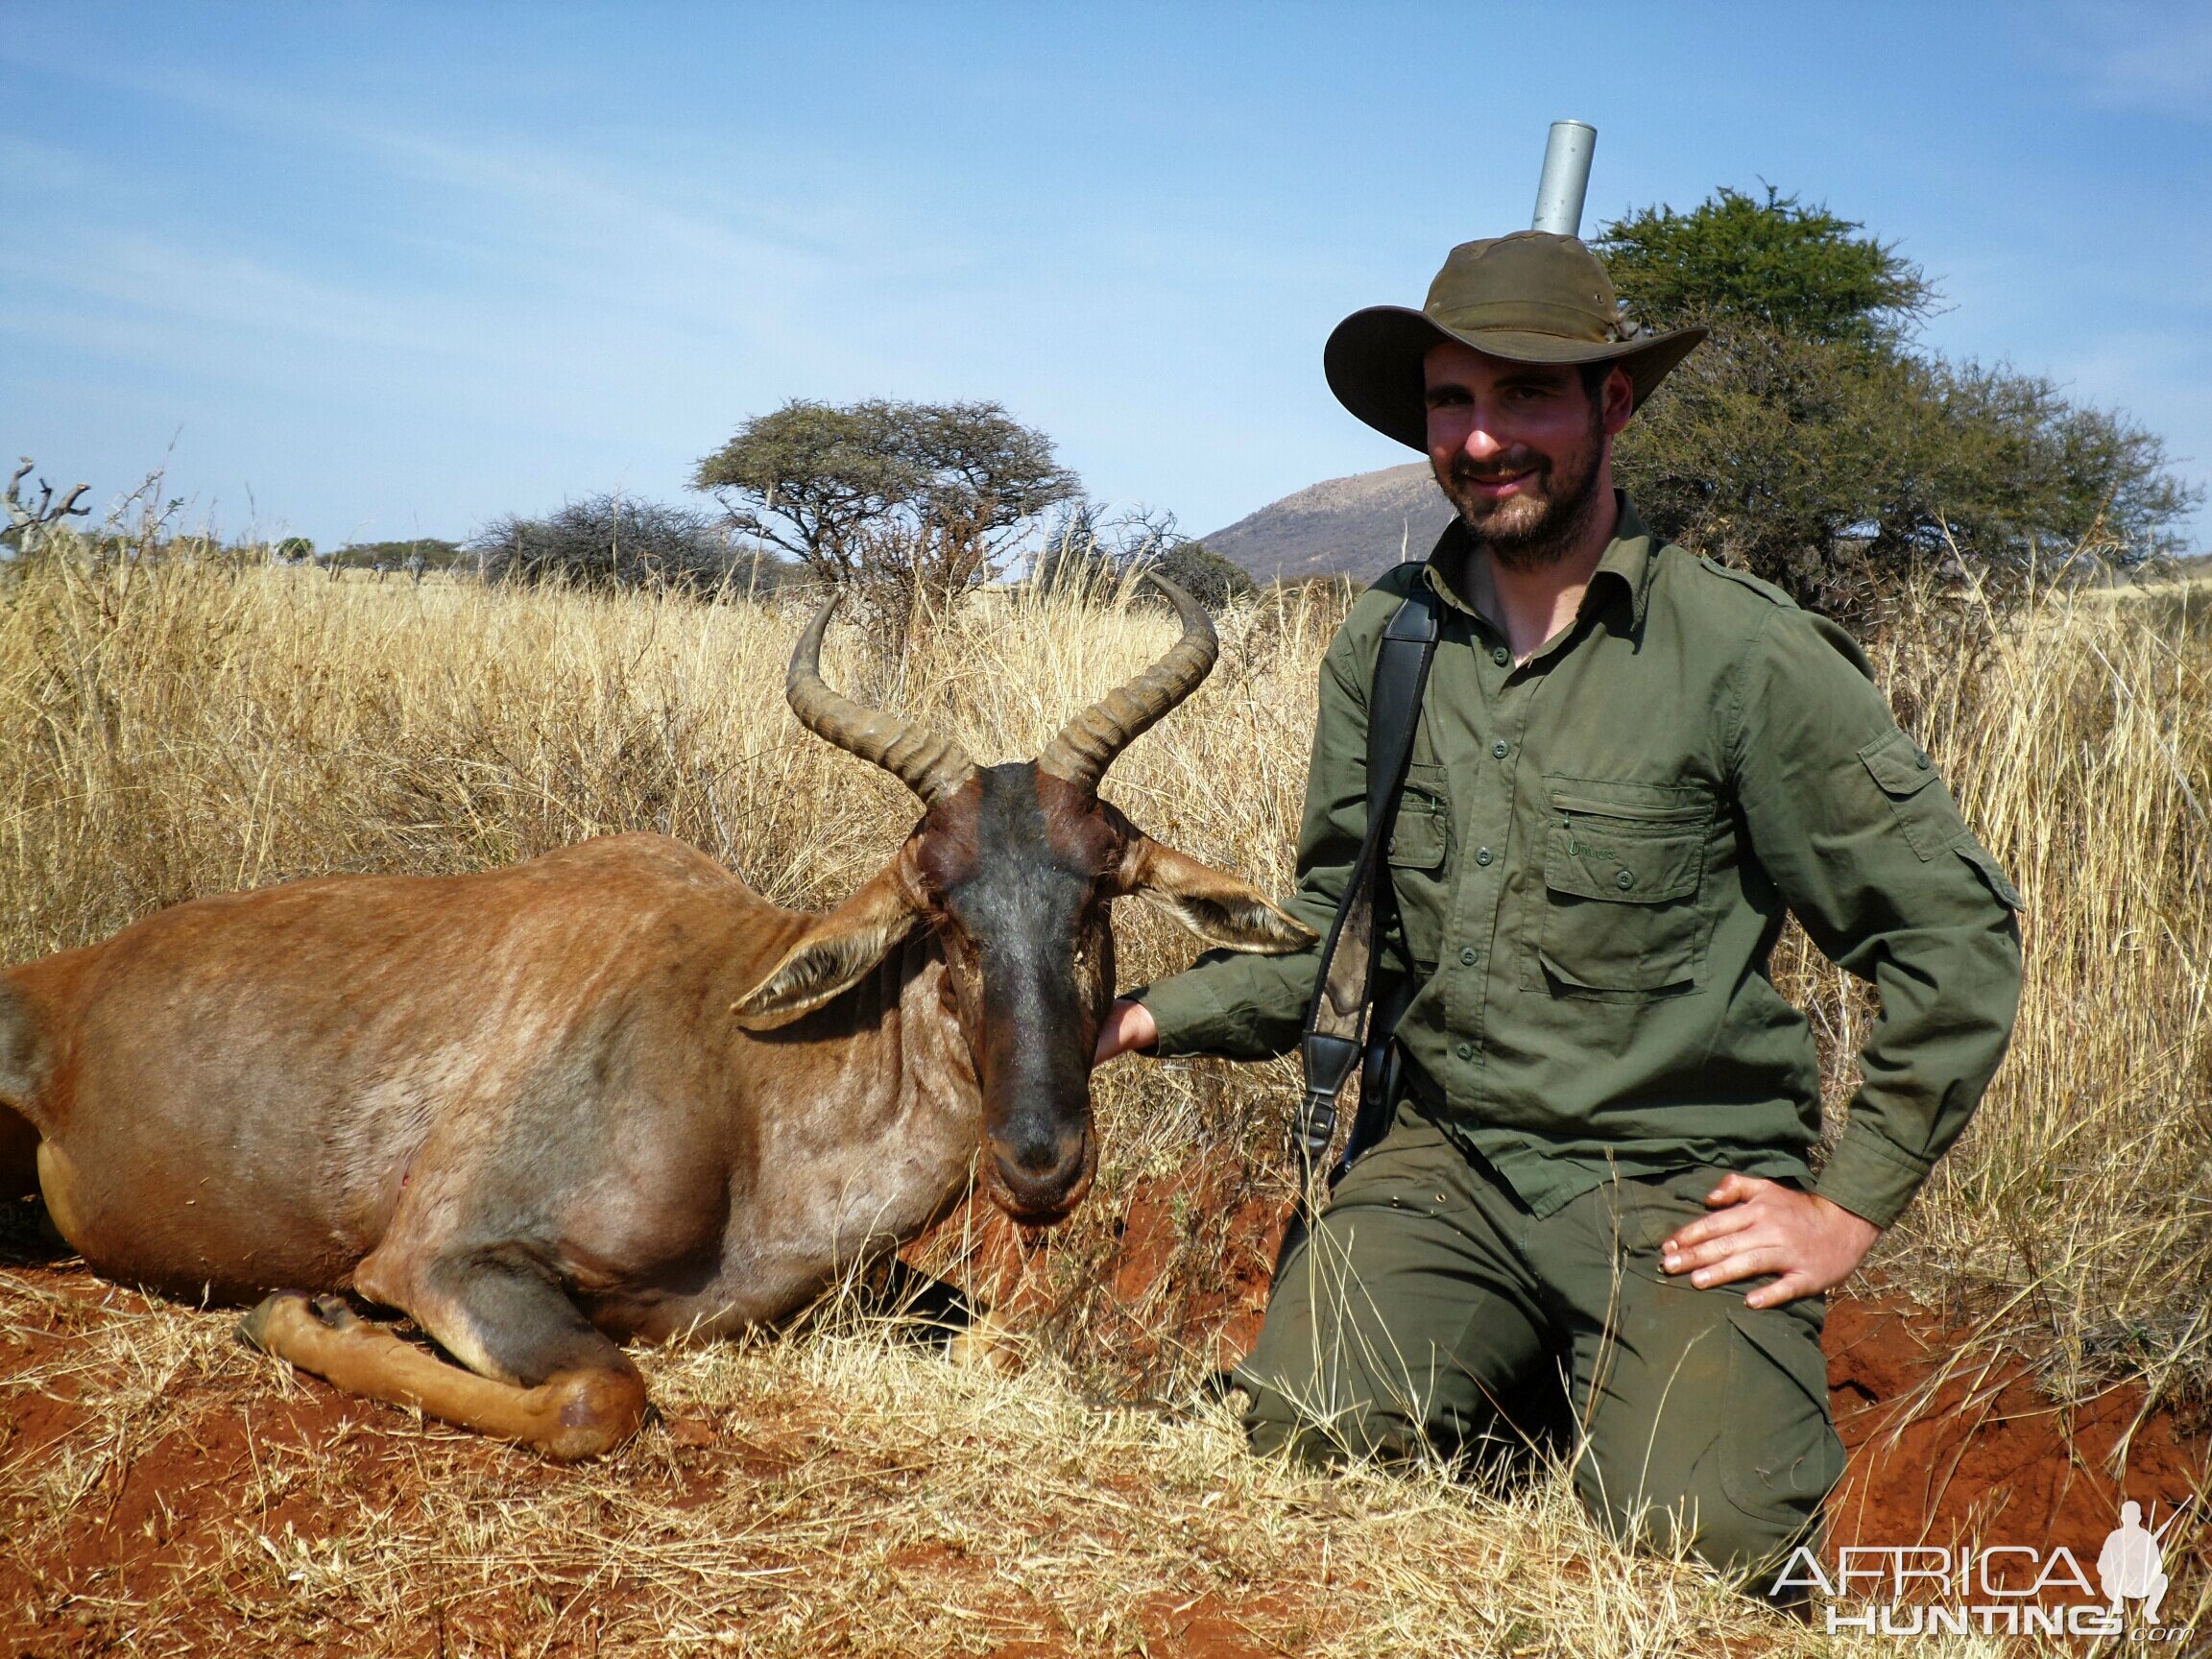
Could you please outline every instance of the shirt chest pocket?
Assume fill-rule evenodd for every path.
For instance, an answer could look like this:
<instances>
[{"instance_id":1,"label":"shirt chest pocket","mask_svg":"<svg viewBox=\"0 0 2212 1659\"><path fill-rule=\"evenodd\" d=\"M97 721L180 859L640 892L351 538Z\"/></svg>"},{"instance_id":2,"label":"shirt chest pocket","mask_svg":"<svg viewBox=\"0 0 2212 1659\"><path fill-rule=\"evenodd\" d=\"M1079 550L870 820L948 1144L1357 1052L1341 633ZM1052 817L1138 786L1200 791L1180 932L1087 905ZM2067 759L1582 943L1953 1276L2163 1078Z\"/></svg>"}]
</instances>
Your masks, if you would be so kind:
<instances>
[{"instance_id":1,"label":"shirt chest pocket","mask_svg":"<svg viewBox=\"0 0 2212 1659\"><path fill-rule=\"evenodd\" d=\"M1441 765L1413 763L1401 792L1384 858L1397 901L1398 917L1407 953L1417 967L1432 968L1437 961L1451 850L1450 801Z\"/></svg>"},{"instance_id":2,"label":"shirt chest pocket","mask_svg":"<svg viewBox=\"0 0 2212 1659\"><path fill-rule=\"evenodd\" d=\"M1633 999L1694 990L1703 970L1711 927L1701 895L1714 807L1695 789L1547 778L1550 811L1540 848L1543 889L1535 924L1535 947L1524 975L1525 986L1565 996Z\"/></svg>"}]
</instances>

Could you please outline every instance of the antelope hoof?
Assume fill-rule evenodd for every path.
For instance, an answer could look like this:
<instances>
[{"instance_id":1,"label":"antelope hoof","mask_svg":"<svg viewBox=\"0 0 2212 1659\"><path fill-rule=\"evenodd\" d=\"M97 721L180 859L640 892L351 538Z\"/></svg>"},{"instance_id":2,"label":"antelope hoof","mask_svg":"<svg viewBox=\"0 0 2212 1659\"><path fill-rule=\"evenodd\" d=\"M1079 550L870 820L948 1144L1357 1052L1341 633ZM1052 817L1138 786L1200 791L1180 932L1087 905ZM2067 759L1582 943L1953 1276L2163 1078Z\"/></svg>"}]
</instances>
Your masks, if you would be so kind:
<instances>
[{"instance_id":1,"label":"antelope hoof","mask_svg":"<svg viewBox=\"0 0 2212 1659\"><path fill-rule=\"evenodd\" d=\"M280 1306L290 1302L311 1307L304 1292L289 1289L273 1292L242 1318L236 1328L236 1336L245 1343L262 1353L275 1353L268 1340L269 1327Z\"/></svg>"},{"instance_id":2,"label":"antelope hoof","mask_svg":"<svg viewBox=\"0 0 2212 1659\"><path fill-rule=\"evenodd\" d=\"M978 1369L1008 1374L1018 1368L1023 1343L1019 1336L994 1314L987 1310L978 1313L970 1325L953 1335L947 1344L946 1357L950 1364L966 1369Z\"/></svg>"},{"instance_id":3,"label":"antelope hoof","mask_svg":"<svg viewBox=\"0 0 2212 1659\"><path fill-rule=\"evenodd\" d=\"M313 1298L308 1305L308 1310L329 1329L343 1331L361 1327L365 1323L342 1297L326 1294Z\"/></svg>"}]
</instances>

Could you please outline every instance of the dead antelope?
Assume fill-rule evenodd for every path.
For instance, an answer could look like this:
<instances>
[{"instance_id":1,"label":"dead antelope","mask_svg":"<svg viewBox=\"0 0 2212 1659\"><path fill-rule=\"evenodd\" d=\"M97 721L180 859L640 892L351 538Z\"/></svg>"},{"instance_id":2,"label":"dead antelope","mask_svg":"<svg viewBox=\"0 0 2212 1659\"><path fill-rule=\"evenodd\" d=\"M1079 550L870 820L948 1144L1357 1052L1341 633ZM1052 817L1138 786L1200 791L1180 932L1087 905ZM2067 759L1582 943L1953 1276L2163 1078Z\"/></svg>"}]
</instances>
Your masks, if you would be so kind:
<instances>
[{"instance_id":1,"label":"dead antelope","mask_svg":"<svg viewBox=\"0 0 2212 1659\"><path fill-rule=\"evenodd\" d=\"M1158 663L1072 720L1035 761L977 767L953 740L850 701L820 679L818 653L834 600L811 620L792 656L787 699L805 727L909 784L926 810L888 866L829 914L780 909L691 847L646 833L596 839L508 869L451 878L338 877L182 902L93 946L0 972L0 1193L40 1191L59 1232L101 1272L183 1295L260 1302L241 1328L252 1342L347 1388L574 1458L601 1453L633 1432L646 1408L641 1378L619 1344L713 1335L790 1315L853 1265L916 1235L958 1201L979 1158L982 1186L1015 1218L1049 1224L1079 1202L1094 1168L1089 1059L1114 987L1110 904L1127 893L1156 900L1210 943L1258 952L1303 948L1312 935L1252 888L1148 838L1095 791L1114 757L1197 687L1218 650L1205 612L1163 581L1184 622L1181 639ZM343 1290L406 1312L466 1371L305 1292Z\"/></svg>"}]
</instances>

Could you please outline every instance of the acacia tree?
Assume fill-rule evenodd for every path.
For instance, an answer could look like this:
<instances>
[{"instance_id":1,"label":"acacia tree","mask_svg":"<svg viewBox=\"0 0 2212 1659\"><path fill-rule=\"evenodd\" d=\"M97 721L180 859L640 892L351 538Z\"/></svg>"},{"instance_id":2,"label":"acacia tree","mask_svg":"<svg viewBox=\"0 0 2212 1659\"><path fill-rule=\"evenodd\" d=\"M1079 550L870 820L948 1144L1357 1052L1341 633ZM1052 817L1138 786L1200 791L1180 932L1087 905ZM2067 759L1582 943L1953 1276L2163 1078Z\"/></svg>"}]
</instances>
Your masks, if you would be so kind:
<instances>
[{"instance_id":1,"label":"acacia tree","mask_svg":"<svg viewBox=\"0 0 2212 1659\"><path fill-rule=\"evenodd\" d=\"M2072 403L2047 378L1947 359L1916 347L1915 331L1937 299L1923 272L1856 224L1770 189L1763 201L1725 188L1691 212L1647 206L1607 225L1596 244L1633 314L1657 327L1700 322L1714 331L1621 438L1616 471L1659 533L1778 583L1805 606L1875 627L1913 571L1971 567L1990 593L2017 590L2019 577L2084 546L2123 565L2176 548L2175 525L2200 496L2172 475L2162 442L2118 414Z\"/></svg>"},{"instance_id":2,"label":"acacia tree","mask_svg":"<svg viewBox=\"0 0 2212 1659\"><path fill-rule=\"evenodd\" d=\"M603 493L567 503L541 519L509 515L488 524L469 543L487 580L531 584L557 583L596 589L673 588L700 594L709 593L729 578L733 564L725 537L706 514Z\"/></svg>"},{"instance_id":3,"label":"acacia tree","mask_svg":"<svg viewBox=\"0 0 2212 1659\"><path fill-rule=\"evenodd\" d=\"M920 608L936 610L1002 570L1014 544L1045 511L1080 493L1080 481L1057 462L1050 438L1017 421L994 401L931 404L874 399L840 406L801 399L747 421L727 444L699 462L693 485L718 498L733 529L797 557L823 581L859 586L900 626Z\"/></svg>"}]
</instances>

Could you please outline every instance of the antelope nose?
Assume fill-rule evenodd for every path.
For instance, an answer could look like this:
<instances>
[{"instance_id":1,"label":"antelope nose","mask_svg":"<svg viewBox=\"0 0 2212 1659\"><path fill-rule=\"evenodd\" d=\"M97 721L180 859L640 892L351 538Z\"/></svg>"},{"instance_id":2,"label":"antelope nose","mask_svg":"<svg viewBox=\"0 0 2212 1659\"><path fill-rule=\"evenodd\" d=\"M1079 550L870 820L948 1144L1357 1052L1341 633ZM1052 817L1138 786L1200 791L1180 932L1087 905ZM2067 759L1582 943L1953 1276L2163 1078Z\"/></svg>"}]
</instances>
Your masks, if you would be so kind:
<instances>
[{"instance_id":1,"label":"antelope nose","mask_svg":"<svg viewBox=\"0 0 2212 1659\"><path fill-rule=\"evenodd\" d=\"M1002 1167L1010 1174L1019 1174L1029 1180L1044 1180L1081 1157L1084 1136L1079 1128L1053 1133L1034 1133L1012 1140L994 1139L994 1152Z\"/></svg>"},{"instance_id":2,"label":"antelope nose","mask_svg":"<svg viewBox=\"0 0 2212 1659\"><path fill-rule=\"evenodd\" d=\"M1087 1135L1079 1128L1057 1133L1026 1136L1015 1141L993 1140L992 1150L1000 1179L1022 1213L1062 1214L1079 1198L1089 1168Z\"/></svg>"}]
</instances>

